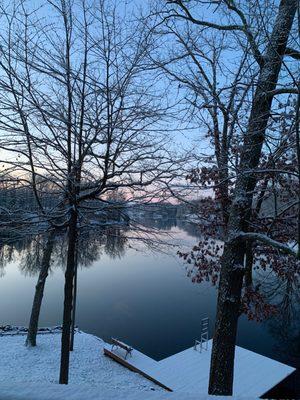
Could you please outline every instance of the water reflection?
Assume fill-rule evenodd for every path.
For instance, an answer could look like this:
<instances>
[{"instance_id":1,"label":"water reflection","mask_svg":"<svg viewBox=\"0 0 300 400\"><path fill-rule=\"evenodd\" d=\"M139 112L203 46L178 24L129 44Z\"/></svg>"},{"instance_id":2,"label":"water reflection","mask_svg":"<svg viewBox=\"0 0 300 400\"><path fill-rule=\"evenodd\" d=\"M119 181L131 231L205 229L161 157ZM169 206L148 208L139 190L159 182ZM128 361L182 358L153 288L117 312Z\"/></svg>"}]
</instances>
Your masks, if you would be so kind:
<instances>
[{"instance_id":1,"label":"water reflection","mask_svg":"<svg viewBox=\"0 0 300 400\"><path fill-rule=\"evenodd\" d=\"M125 247L128 240L124 228L111 227L106 229L84 229L80 231L78 242L79 266L86 269L105 254L113 259L123 257L126 251ZM11 238L8 242L3 242L0 245L0 277L4 277L6 266L11 263L16 262L21 273L25 276L32 277L36 276L39 272L43 255L48 239L48 232L34 237L28 237L23 240L17 239L15 240ZM56 231L53 235L53 241L54 243L51 256L52 260L50 268L50 272L55 268L60 268L64 269L66 261L67 251L67 231Z\"/></svg>"},{"instance_id":2,"label":"water reflection","mask_svg":"<svg viewBox=\"0 0 300 400\"><path fill-rule=\"evenodd\" d=\"M147 245L149 239L145 233L142 243L135 240L135 232L126 228L115 227L108 229L84 229L79 232L79 264L77 322L82 329L100 336L107 340L112 336L118 336L158 360L192 345L194 339L198 337L201 318L209 316L213 327L215 314L216 290L209 283L193 284L188 278L182 261L176 256L177 247L165 247L163 253L152 252ZM297 281L272 275L267 270L255 276L267 299L277 306L278 313L263 323L250 322L242 316L239 327L238 344L283 362L296 366L300 365L300 320L299 276ZM0 293L1 315L0 324L28 325L31 307L37 276L40 270L41 260L47 241L47 235L40 235L23 241L17 240L0 245ZM66 257L66 231L56 232L51 256L50 273L47 280L40 321L41 326L60 324L62 316L64 269ZM156 239L190 248L200 236L196 226L185 222L179 219L145 218L144 226L155 230Z\"/></svg>"},{"instance_id":3,"label":"water reflection","mask_svg":"<svg viewBox=\"0 0 300 400\"><path fill-rule=\"evenodd\" d=\"M265 323L272 337L276 339L275 351L287 360L285 361L292 365L299 365L300 353L300 295L299 291L300 283L300 275L288 270L287 273L281 276L276 275L273 271L268 270L258 274L256 280L261 283L261 289L268 301L275 305L277 309L277 313Z\"/></svg>"}]
</instances>

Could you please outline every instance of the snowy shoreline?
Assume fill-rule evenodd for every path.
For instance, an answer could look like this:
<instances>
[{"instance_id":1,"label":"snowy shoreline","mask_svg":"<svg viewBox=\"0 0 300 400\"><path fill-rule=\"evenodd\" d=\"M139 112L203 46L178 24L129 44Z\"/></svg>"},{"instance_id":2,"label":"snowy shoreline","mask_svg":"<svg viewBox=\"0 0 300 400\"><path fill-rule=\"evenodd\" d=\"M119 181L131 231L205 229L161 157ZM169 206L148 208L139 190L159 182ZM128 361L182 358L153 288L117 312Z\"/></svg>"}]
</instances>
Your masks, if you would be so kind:
<instances>
[{"instance_id":1,"label":"snowy shoreline","mask_svg":"<svg viewBox=\"0 0 300 400\"><path fill-rule=\"evenodd\" d=\"M28 328L20 326L7 325L3 325L1 326L0 327L0 337L4 336L27 335L28 331ZM43 334L48 334L61 333L62 331L62 327L60 326L55 326L53 327L43 327L39 328L37 333L40 335ZM76 330L78 331L77 327Z\"/></svg>"},{"instance_id":2,"label":"snowy shoreline","mask_svg":"<svg viewBox=\"0 0 300 400\"><path fill-rule=\"evenodd\" d=\"M37 346L32 348L25 346L24 334L7 335L0 337L0 348L1 352L0 365L0 382L44 382L58 383L61 338L60 335L48 334L37 335ZM70 384L75 383L87 384L98 387L102 384L109 385L116 388L137 388L141 390L161 390L161 389L141 376L126 369L104 356L103 351L104 341L95 336L77 330L75 337L74 352L71 353L70 370Z\"/></svg>"},{"instance_id":3,"label":"snowy shoreline","mask_svg":"<svg viewBox=\"0 0 300 400\"><path fill-rule=\"evenodd\" d=\"M140 375L125 368L103 354L104 341L96 336L76 330L74 350L70 355L70 364L69 385L58 385L60 358L61 335L51 333L60 333L60 327L48 328L42 328L39 333L36 347L25 347L24 327L11 327L14 329L6 328L6 334L0 335L0 400L111 400L115 399L130 400L182 399L191 400L211 398L210 396L202 396L191 394L168 392Z\"/></svg>"},{"instance_id":4,"label":"snowy shoreline","mask_svg":"<svg viewBox=\"0 0 300 400\"><path fill-rule=\"evenodd\" d=\"M1 353L0 362L0 399L3 399L2 391L3 385L23 383L30 384L58 383L60 359L60 352L61 336L56 334L39 334L37 338L37 346L32 348L25 346L24 332L4 335L0 336L0 349ZM162 389L141 376L126 369L104 356L103 351L104 341L97 337L77 330L75 337L75 341L74 350L71 354L70 369L70 377L69 381L70 385L87 385L90 387L97 387L100 392L107 389L149 391L162 391Z\"/></svg>"}]
</instances>

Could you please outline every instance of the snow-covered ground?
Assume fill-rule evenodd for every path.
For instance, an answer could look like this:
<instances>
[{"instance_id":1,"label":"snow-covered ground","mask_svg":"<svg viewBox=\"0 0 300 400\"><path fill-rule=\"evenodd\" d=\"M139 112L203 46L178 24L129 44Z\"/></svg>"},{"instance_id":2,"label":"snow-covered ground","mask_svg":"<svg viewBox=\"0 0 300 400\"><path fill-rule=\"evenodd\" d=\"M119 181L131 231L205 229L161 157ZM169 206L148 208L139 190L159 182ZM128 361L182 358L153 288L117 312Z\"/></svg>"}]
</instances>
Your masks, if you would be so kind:
<instances>
[{"instance_id":1,"label":"snow-covered ground","mask_svg":"<svg viewBox=\"0 0 300 400\"><path fill-rule=\"evenodd\" d=\"M76 332L74 352L71 353L69 385L59 385L58 381L60 357L60 343L61 335L57 333L38 335L37 341L38 346L34 348L28 348L24 345L25 335L12 335L0 336L0 400L130 400L204 400L212 397L195 394L171 393L164 390L140 375L132 372L103 355L103 347L105 342L95 336L81 332Z\"/></svg>"},{"instance_id":2,"label":"snow-covered ground","mask_svg":"<svg viewBox=\"0 0 300 400\"><path fill-rule=\"evenodd\" d=\"M1 390L3 390L4 385L19 383L58 383L60 359L60 346L61 334L44 334L37 337L37 347L32 348L28 348L24 345L26 337L24 335L6 336L0 337L0 399L2 400ZM76 332L74 350L71 354L69 383L78 385L82 384L89 387L96 387L100 392L107 389L150 391L162 391L164 390L149 381L138 374L132 372L103 355L103 348L104 342L100 339L92 335L81 332Z\"/></svg>"},{"instance_id":3,"label":"snow-covered ground","mask_svg":"<svg viewBox=\"0 0 300 400\"><path fill-rule=\"evenodd\" d=\"M3 400L168 400L162 392L151 392L135 390L121 390L106 388L99 389L94 387L90 387L83 385L61 385L48 383L44 384L29 384L25 382L13 385L3 384L0 389L0 399ZM173 400L182 400L182 397ZM191 400L197 400L194 396ZM185 400L190 400L189 398Z\"/></svg>"},{"instance_id":4,"label":"snow-covered ground","mask_svg":"<svg viewBox=\"0 0 300 400\"><path fill-rule=\"evenodd\" d=\"M0 399L3 400L217 400L228 400L228 397L202 396L195 394L171 393L155 391L125 390L120 390L105 388L102 390L94 387L90 387L82 385L62 385L47 383L43 384L17 384L13 386L5 384L0 389ZM250 400L249 397L238 398L230 397L233 400Z\"/></svg>"}]
</instances>

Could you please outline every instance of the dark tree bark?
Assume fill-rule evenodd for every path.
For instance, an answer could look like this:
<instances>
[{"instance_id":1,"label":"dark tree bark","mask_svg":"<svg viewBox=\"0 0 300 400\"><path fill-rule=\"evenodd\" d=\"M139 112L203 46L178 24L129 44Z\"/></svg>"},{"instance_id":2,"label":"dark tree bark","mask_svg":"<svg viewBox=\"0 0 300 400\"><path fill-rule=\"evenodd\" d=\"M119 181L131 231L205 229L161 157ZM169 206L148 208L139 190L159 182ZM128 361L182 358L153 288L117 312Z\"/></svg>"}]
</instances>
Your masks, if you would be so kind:
<instances>
[{"instance_id":1,"label":"dark tree bark","mask_svg":"<svg viewBox=\"0 0 300 400\"><path fill-rule=\"evenodd\" d=\"M73 298L72 320L71 332L70 351L73 351L74 347L74 341L75 327L76 313L77 293L77 283L78 263L78 246L76 246L75 264L74 279Z\"/></svg>"},{"instance_id":2,"label":"dark tree bark","mask_svg":"<svg viewBox=\"0 0 300 400\"><path fill-rule=\"evenodd\" d=\"M253 242L251 241L247 241L246 245L245 254L245 286L249 288L252 287L253 283L253 273L254 263L253 265L254 259ZM269 180L268 176L264 181L258 197L257 203L253 211L251 209L252 213L253 214L249 213L249 218L251 218L251 216L254 221L257 218L259 218L261 210L267 189L268 185Z\"/></svg>"},{"instance_id":3,"label":"dark tree bark","mask_svg":"<svg viewBox=\"0 0 300 400\"><path fill-rule=\"evenodd\" d=\"M245 251L245 284L248 288L252 287L253 283L253 267L254 267L253 263L254 259L253 248L252 242L248 241L247 240Z\"/></svg>"},{"instance_id":4,"label":"dark tree bark","mask_svg":"<svg viewBox=\"0 0 300 400\"><path fill-rule=\"evenodd\" d=\"M54 240L54 230L49 235L43 254L41 267L37 283L35 289L35 293L32 307L30 321L26 341L26 346L36 346L36 339L38 328L39 319L45 284L47 278L50 265L51 256L53 248Z\"/></svg>"},{"instance_id":5,"label":"dark tree bark","mask_svg":"<svg viewBox=\"0 0 300 400\"><path fill-rule=\"evenodd\" d=\"M69 224L68 241L67 263L65 275L64 304L62 334L61 345L61 354L60 373L59 384L68 384L69 370L70 345L73 301L73 285L76 261L77 226L77 211L73 207L71 210L71 215Z\"/></svg>"},{"instance_id":6,"label":"dark tree bark","mask_svg":"<svg viewBox=\"0 0 300 400\"><path fill-rule=\"evenodd\" d=\"M217 310L217 314L212 354L209 387L209 394L218 395L232 395L234 364L235 346L243 280L244 276L244 265L245 245L244 241L235 239L239 231L247 231L248 225L247 221L253 200L253 193L256 183L255 169L257 168L260 158L268 121L270 116L272 101L271 93L276 87L288 39L298 4L298 0L281 0L275 24L264 56L255 94L253 99L251 112L243 146L237 181L229 216L227 240L225 241L224 252L221 262L221 271Z\"/></svg>"}]
</instances>

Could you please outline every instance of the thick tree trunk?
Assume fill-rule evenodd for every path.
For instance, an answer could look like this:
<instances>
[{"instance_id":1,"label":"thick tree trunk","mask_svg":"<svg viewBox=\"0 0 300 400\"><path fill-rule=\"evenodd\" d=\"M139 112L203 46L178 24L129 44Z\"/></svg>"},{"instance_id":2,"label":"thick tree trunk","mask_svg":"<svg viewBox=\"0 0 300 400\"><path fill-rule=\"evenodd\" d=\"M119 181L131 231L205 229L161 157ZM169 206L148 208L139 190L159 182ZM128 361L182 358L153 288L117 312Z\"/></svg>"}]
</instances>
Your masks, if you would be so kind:
<instances>
[{"instance_id":1,"label":"thick tree trunk","mask_svg":"<svg viewBox=\"0 0 300 400\"><path fill-rule=\"evenodd\" d=\"M278 13L273 30L264 58L264 63L261 69L253 102L247 131L242 151L238 177L229 216L227 240L225 241L224 252L221 262L221 271L217 310L217 314L212 354L209 387L209 394L220 395L232 395L235 346L241 296L244 273L244 259L245 243L235 240L235 235L240 231L247 231L248 225L247 220L253 199L253 193L256 183L255 169L257 168L260 158L266 130L271 111L272 97L269 93L276 88L277 83L287 42L299 0L281 0Z\"/></svg>"},{"instance_id":2,"label":"thick tree trunk","mask_svg":"<svg viewBox=\"0 0 300 400\"><path fill-rule=\"evenodd\" d=\"M230 204L229 192L228 177L228 167L225 165L221 167L223 169L220 173L220 179L221 183L219 184L220 202L221 205L225 231L228 223Z\"/></svg>"},{"instance_id":3,"label":"thick tree trunk","mask_svg":"<svg viewBox=\"0 0 300 400\"><path fill-rule=\"evenodd\" d=\"M243 280L244 244L241 242L234 242L226 246L224 251L222 265L223 270L221 274L218 301L216 321L216 328L213 343L209 392L211 394L220 394L229 395L232 390L233 378L233 365L237 327L237 321L240 311L241 295ZM224 265L226 265L226 270L224 274ZM227 266L233 266L235 266L231 268Z\"/></svg>"},{"instance_id":4,"label":"thick tree trunk","mask_svg":"<svg viewBox=\"0 0 300 400\"><path fill-rule=\"evenodd\" d=\"M253 266L254 268L253 261L254 261L253 248L252 244L249 240L246 244L245 255L246 259L245 260L245 284L248 288L252 287L253 283Z\"/></svg>"},{"instance_id":5,"label":"thick tree trunk","mask_svg":"<svg viewBox=\"0 0 300 400\"><path fill-rule=\"evenodd\" d=\"M220 170L220 184L219 189L220 193L221 203L223 218L225 229L228 224L230 204L229 189L229 180L228 161L229 153L228 155L227 138L227 132L225 135L226 128L223 133L222 148L220 159L218 163L218 166ZM228 125L228 120L225 124Z\"/></svg>"},{"instance_id":6,"label":"thick tree trunk","mask_svg":"<svg viewBox=\"0 0 300 400\"><path fill-rule=\"evenodd\" d=\"M41 267L37 283L36 285L34 298L32 307L30 321L26 341L26 346L36 346L36 339L38 328L39 319L41 306L44 293L44 288L50 265L51 256L53 248L54 240L54 231L49 234L43 254Z\"/></svg>"},{"instance_id":7,"label":"thick tree trunk","mask_svg":"<svg viewBox=\"0 0 300 400\"><path fill-rule=\"evenodd\" d=\"M65 275L64 302L63 321L61 345L61 356L60 373L59 384L68 384L69 368L70 346L70 340L72 316L73 294L73 284L76 260L77 225L77 211L72 208L71 212L71 216L69 224L68 241L68 246L67 263Z\"/></svg>"},{"instance_id":8,"label":"thick tree trunk","mask_svg":"<svg viewBox=\"0 0 300 400\"><path fill-rule=\"evenodd\" d=\"M245 254L246 258L245 263L245 286L249 288L253 286L253 272L254 264L253 266L254 259L253 242L251 241L247 241L246 246ZM253 221L254 220L260 216L262 206L265 196L266 191L268 186L269 178L267 177L264 181L258 197L257 203L253 211L252 212L252 216L249 212L249 219L252 217Z\"/></svg>"}]
</instances>

